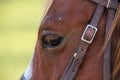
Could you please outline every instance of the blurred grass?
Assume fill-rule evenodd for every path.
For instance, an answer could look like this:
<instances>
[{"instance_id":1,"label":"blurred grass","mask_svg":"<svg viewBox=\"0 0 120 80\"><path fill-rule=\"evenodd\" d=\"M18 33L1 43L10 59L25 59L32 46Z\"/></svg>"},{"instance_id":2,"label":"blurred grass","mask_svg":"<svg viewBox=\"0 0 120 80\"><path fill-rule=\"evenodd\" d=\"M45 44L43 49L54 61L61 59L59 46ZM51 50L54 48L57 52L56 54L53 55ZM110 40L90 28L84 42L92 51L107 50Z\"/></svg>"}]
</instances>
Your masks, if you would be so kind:
<instances>
[{"instance_id":1,"label":"blurred grass","mask_svg":"<svg viewBox=\"0 0 120 80\"><path fill-rule=\"evenodd\" d=\"M41 19L44 9L45 0L0 0L0 80L19 80L19 78L21 75L25 70L28 64L34 50L36 40L37 36L37 32Z\"/></svg>"}]
</instances>

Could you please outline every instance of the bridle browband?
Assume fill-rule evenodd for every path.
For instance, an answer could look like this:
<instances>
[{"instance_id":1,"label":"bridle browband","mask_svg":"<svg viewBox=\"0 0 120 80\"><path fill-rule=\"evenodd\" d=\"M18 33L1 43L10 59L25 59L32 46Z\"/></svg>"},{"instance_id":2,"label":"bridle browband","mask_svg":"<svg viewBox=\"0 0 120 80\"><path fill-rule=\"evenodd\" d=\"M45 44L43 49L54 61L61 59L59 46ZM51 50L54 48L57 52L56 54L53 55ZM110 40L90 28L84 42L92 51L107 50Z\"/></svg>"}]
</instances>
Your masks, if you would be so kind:
<instances>
[{"instance_id":1,"label":"bridle browband","mask_svg":"<svg viewBox=\"0 0 120 80\"><path fill-rule=\"evenodd\" d=\"M106 8L108 11L107 19L106 28L105 37L108 37L106 38L105 39L105 45L103 45L103 50L100 52L103 53L104 51L103 64L103 80L111 80L110 73L110 55L111 37L112 34L115 27L115 24L117 21L115 23L114 17L115 19L115 16L116 10L119 4L118 0L90 0L93 2L97 4L95 11L92 18L90 22L86 27L84 31L80 41L79 46L77 49L77 50L73 55L70 60L60 80L73 80L75 77L79 69L79 68L81 65L86 54L88 48L93 41L94 38L97 32L98 28L97 28L104 11L105 11ZM112 24L113 22L114 24ZM109 34L110 32L111 34Z\"/></svg>"}]
</instances>

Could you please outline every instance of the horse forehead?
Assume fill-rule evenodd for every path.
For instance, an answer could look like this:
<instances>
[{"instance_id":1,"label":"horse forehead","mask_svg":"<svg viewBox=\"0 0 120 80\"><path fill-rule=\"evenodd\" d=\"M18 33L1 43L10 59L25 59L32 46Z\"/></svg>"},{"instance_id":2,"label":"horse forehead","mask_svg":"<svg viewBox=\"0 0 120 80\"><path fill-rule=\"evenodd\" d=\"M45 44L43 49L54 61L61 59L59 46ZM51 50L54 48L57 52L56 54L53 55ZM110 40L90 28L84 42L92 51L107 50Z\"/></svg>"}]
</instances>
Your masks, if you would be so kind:
<instances>
[{"instance_id":1,"label":"horse forehead","mask_svg":"<svg viewBox=\"0 0 120 80\"><path fill-rule=\"evenodd\" d=\"M84 13L87 17L86 13L87 14L86 12L92 12L91 9L92 6L90 6L94 4L90 2L92 1L86 0L53 0L53 2L50 8L49 9L48 13L50 14L51 12L53 14L54 11L54 14L66 16L68 18L73 16L79 14L79 16L80 16L84 15L81 13ZM73 14L75 15L72 15Z\"/></svg>"},{"instance_id":2,"label":"horse forehead","mask_svg":"<svg viewBox=\"0 0 120 80\"><path fill-rule=\"evenodd\" d=\"M71 20L72 16L74 20L75 17L76 16L79 14L79 16L83 17L83 15L87 14L84 12L88 11L84 9L89 8L90 8L89 3L87 6L86 4L90 2L86 1L82 2L81 0L74 0L76 1L70 0L58 0L60 1L55 0L55 2L54 0L51 6L48 11L47 15L47 19L49 14L49 18L50 17L54 18L53 17L58 19L56 20L60 20L60 16L62 16L68 19L70 18Z\"/></svg>"},{"instance_id":3,"label":"horse forehead","mask_svg":"<svg viewBox=\"0 0 120 80\"><path fill-rule=\"evenodd\" d=\"M84 9L88 8L90 7L86 7L85 3L86 4L89 2L80 3L78 0L74 1L69 0L65 1L61 0L61 1L54 0L46 15L42 21L41 25L41 29L43 26L44 30L46 27L46 29L50 28L49 29L53 28L54 30L58 29L61 30L59 29L63 30L67 30L69 26L69 30L77 28L74 26L77 26L81 24L81 23L85 23L86 21L90 19L90 14L91 16L92 10L91 8L87 10ZM87 12L91 13L88 15L87 15L88 13ZM91 12L89 11L90 9L91 11ZM75 4L72 4L73 3Z\"/></svg>"}]
</instances>

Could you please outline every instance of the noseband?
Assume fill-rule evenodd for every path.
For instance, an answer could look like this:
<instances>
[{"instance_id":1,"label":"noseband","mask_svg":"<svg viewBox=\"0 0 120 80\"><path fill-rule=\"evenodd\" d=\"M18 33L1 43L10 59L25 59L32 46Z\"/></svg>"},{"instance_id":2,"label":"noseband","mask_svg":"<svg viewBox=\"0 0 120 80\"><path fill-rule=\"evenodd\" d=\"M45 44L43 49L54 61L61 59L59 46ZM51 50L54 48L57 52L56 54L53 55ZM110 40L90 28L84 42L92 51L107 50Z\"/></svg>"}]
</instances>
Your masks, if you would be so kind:
<instances>
[{"instance_id":1,"label":"noseband","mask_svg":"<svg viewBox=\"0 0 120 80\"><path fill-rule=\"evenodd\" d=\"M109 35L109 38L106 38L105 41L105 45L102 51L101 52L102 54L104 50L103 66L103 80L108 80L112 79L110 77L110 48L111 44L110 39L110 35L107 34L109 33L113 33L110 31L114 30L111 28L114 26L111 26L113 22L113 18L114 20L116 10L119 3L118 4L118 0L91 0L93 2L97 4L97 5L92 18L90 22L86 27L81 38L79 46L77 49L78 50L74 53L67 66L65 69L65 70L61 78L61 80L73 80L75 77L81 65L86 54L88 48L93 41L94 38L98 30L98 23L100 22L101 16L102 16L104 11L107 9L108 11L107 20L106 27L106 31L105 36L108 37Z\"/></svg>"}]
</instances>

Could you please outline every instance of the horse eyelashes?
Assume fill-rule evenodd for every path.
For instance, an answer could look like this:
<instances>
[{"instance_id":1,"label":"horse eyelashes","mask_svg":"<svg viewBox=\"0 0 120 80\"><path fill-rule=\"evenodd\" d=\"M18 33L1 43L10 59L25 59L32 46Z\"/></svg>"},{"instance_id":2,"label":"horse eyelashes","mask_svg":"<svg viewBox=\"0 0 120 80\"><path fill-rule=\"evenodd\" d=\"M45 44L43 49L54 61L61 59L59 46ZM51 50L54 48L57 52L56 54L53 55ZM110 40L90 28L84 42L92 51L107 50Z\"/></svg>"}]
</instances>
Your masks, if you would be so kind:
<instances>
[{"instance_id":1,"label":"horse eyelashes","mask_svg":"<svg viewBox=\"0 0 120 80\"><path fill-rule=\"evenodd\" d=\"M41 41L43 49L44 48L54 48L60 45L63 39L63 37L61 37L55 34L47 34L49 35L45 35L43 36Z\"/></svg>"}]
</instances>

